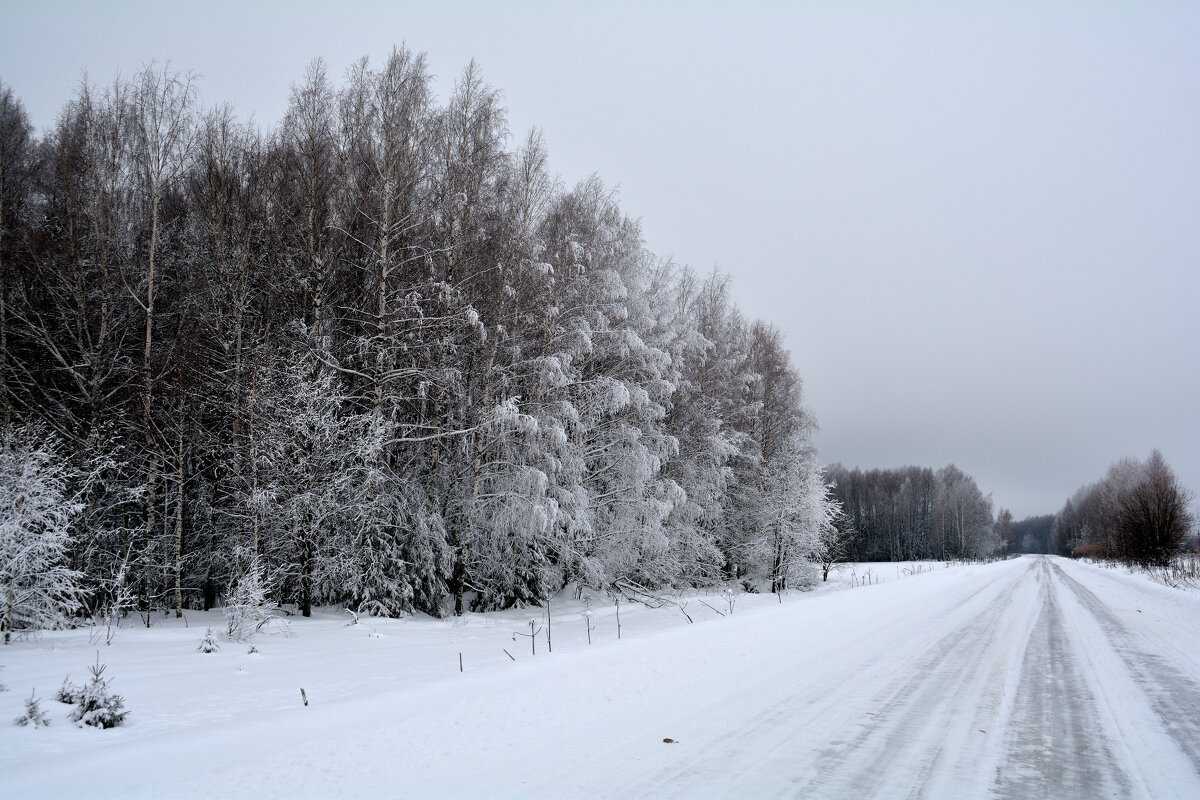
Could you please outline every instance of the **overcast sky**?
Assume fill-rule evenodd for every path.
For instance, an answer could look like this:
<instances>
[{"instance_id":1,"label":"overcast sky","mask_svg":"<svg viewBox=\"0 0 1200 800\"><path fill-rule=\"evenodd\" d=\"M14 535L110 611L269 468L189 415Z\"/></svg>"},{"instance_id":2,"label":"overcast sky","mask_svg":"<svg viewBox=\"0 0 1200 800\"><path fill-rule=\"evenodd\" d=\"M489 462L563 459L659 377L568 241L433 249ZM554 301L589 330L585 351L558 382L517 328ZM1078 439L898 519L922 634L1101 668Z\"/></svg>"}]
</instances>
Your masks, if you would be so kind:
<instances>
[{"instance_id":1,"label":"overcast sky","mask_svg":"<svg viewBox=\"0 0 1200 800\"><path fill-rule=\"evenodd\" d=\"M879 4L477 4L363 4L69 3L0 1L0 77L20 96L39 130L48 127L86 72L101 83L155 59L200 72L204 102L233 102L240 114L272 126L282 117L289 91L313 56L324 56L334 77L363 54L379 64L395 42L427 52L442 98L471 57L506 98L514 135L535 124L545 131L553 168L570 184L595 172L620 190L626 212L641 219L650 249L705 271L715 266L733 275L735 298L744 311L783 328L821 429L816 441L825 460L866 467L957 464L1017 515L1055 512L1074 488L1102 477L1109 462L1160 448L1190 489L1200 488L1200 11L1198 3L925 3L897 9Z\"/></svg>"}]
</instances>

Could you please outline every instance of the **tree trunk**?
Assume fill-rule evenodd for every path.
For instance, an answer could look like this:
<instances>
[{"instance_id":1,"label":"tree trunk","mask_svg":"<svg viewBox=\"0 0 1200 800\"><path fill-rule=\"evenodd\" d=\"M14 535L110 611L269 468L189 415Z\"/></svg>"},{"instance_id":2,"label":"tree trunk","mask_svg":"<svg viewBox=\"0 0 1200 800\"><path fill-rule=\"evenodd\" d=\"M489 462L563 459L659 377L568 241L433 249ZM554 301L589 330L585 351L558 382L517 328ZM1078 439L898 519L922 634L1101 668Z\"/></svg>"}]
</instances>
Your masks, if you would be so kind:
<instances>
[{"instance_id":1,"label":"tree trunk","mask_svg":"<svg viewBox=\"0 0 1200 800\"><path fill-rule=\"evenodd\" d=\"M181 570L182 557L183 513L184 469L183 426L184 422L183 407L183 395L181 390L179 408L177 447L175 523L175 592L176 618L182 617Z\"/></svg>"}]
</instances>

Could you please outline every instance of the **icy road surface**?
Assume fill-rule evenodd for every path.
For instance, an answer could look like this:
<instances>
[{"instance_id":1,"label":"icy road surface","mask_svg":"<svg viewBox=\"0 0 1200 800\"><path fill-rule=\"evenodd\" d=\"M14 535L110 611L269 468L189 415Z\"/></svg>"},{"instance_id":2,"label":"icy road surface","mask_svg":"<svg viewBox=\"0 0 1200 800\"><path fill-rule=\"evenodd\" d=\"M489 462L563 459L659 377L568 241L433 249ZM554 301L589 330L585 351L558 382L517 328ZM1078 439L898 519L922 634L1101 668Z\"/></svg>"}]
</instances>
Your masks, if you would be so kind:
<instances>
[{"instance_id":1,"label":"icy road surface","mask_svg":"<svg viewBox=\"0 0 1200 800\"><path fill-rule=\"evenodd\" d=\"M984 566L954 567L871 586L789 597L780 605L745 602L724 618L689 603L698 624L686 625L677 610L624 609L625 637L616 642L608 617L600 619L590 648L578 612L557 617L554 653L529 657L528 643L511 642L516 616L499 626L439 628L430 643L454 634L473 664L487 652L498 656L465 673L417 669L435 650L418 648L423 622L389 628L377 651L360 629L311 621L290 640L264 640L261 661L230 643L212 657L194 653L197 631L165 631L143 643L131 630L104 652L133 711L128 728L76 731L59 710L53 727L36 731L5 724L0 735L0 795L7 797L395 797L1198 798L1200 787L1200 596L1151 584L1142 577L1054 558L1026 557ZM27 681L56 679L38 692L47 697L60 680L56 658L79 661L92 650L65 640L47 652L49 636L36 646L2 653L3 711L12 715ZM297 687L307 683L313 704L300 706ZM178 706L170 715L153 711L168 697Z\"/></svg>"}]
</instances>

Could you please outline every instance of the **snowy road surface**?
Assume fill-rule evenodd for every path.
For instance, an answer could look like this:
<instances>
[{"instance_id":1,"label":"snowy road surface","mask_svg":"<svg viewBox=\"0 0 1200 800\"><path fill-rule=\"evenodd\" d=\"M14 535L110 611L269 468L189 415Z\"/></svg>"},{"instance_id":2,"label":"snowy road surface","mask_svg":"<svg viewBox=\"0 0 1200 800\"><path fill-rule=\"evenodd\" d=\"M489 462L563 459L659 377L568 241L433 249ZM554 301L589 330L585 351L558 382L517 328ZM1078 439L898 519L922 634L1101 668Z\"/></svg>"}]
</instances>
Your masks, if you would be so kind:
<instances>
[{"instance_id":1,"label":"snowy road surface","mask_svg":"<svg viewBox=\"0 0 1200 800\"><path fill-rule=\"evenodd\" d=\"M532 658L508 643L519 661L499 660L467 673L381 685L302 708L296 699L262 707L226 688L227 713L154 722L132 683L155 684L154 670L175 671L176 693L212 691L189 672L221 663L193 653L144 668L125 663L125 691L143 724L107 731L5 729L1 739L4 797L426 797L1197 798L1200 790L1200 596L1151 584L1141 577L1043 556L981 566L955 567L862 588L790 597L780 606L737 607L734 616L603 640L593 647L572 646L567 622L555 627L556 652ZM44 658L16 655L6 672L5 711ZM337 643L330 641L316 670L336 669ZM304 680L292 671L275 682Z\"/></svg>"}]
</instances>

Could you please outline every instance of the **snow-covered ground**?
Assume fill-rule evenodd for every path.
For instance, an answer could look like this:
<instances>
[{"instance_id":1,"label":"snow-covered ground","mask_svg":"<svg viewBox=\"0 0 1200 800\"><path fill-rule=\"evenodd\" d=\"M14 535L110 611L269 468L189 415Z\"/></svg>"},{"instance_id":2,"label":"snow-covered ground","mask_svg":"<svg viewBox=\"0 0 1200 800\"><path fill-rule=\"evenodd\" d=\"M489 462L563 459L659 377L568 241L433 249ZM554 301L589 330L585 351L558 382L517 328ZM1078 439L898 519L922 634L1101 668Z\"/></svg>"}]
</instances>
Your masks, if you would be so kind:
<instances>
[{"instance_id":1,"label":"snow-covered ground","mask_svg":"<svg viewBox=\"0 0 1200 800\"><path fill-rule=\"evenodd\" d=\"M614 606L600 595L591 599L593 645L587 645L583 603L564 594L552 606L553 654L540 632L534 657L527 638L516 637L542 609L467 616L459 620L364 620L354 627L333 611L290 622L295 636L259 635L254 646L226 642L212 655L195 651L207 625L221 626L220 613L156 620L152 629L125 626L111 645L89 643L89 630L58 632L0 649L0 795L7 797L725 797L1200 797L1200 594L1161 587L1138 575L1052 558L1026 557L987 565L863 565L844 569L814 593L738 596L732 615L721 593L698 594L659 610L623 602L619 641ZM131 712L126 725L108 730L76 729L52 695L67 674L82 683L97 652ZM54 721L48 729L10 725L34 686Z\"/></svg>"}]
</instances>

